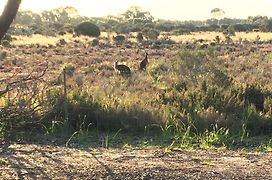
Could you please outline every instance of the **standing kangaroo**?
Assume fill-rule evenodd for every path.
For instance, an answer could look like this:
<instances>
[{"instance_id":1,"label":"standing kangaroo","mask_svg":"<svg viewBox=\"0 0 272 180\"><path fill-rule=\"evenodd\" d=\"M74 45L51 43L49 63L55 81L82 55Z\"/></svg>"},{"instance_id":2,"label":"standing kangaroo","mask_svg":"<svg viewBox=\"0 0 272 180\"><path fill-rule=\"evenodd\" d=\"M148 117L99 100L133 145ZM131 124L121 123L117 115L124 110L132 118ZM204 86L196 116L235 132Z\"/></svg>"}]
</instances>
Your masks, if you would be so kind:
<instances>
[{"instance_id":1,"label":"standing kangaroo","mask_svg":"<svg viewBox=\"0 0 272 180\"><path fill-rule=\"evenodd\" d=\"M145 70L148 63L148 53L146 52L145 58L141 61L140 66L140 70Z\"/></svg>"}]
</instances>

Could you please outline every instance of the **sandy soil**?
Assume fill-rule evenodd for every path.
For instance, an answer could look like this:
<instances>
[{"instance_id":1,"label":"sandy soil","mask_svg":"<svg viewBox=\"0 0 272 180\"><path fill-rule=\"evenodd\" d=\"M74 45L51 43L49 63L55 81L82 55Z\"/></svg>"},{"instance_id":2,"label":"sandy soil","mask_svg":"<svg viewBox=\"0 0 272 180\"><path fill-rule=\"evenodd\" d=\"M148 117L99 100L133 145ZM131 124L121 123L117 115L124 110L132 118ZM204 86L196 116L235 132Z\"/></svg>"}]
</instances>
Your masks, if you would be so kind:
<instances>
[{"instance_id":1,"label":"sandy soil","mask_svg":"<svg viewBox=\"0 0 272 180\"><path fill-rule=\"evenodd\" d=\"M25 144L12 144L10 145L2 145L0 152L0 179L147 179L240 179L272 179L272 153L255 153L251 152L223 150L217 151L205 151L201 150L191 151L172 151L166 153L163 149L155 148L135 149L131 148L115 149L80 149L49 145Z\"/></svg>"}]
</instances>

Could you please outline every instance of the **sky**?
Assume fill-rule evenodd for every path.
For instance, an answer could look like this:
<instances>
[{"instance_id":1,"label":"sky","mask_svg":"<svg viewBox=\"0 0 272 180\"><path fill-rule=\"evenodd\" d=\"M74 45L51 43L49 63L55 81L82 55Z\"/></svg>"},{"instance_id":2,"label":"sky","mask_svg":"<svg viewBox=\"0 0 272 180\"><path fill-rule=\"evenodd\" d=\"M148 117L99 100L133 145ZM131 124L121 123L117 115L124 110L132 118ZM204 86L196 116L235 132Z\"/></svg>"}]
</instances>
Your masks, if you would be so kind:
<instances>
[{"instance_id":1,"label":"sky","mask_svg":"<svg viewBox=\"0 0 272 180\"><path fill-rule=\"evenodd\" d=\"M212 17L211 16L210 11L214 8L219 8L225 11L225 17L232 18L246 18L249 16L261 15L265 16L272 17L272 0L203 0L22 0L21 9L24 10L31 10L35 12L39 12L43 10L50 10L59 7L72 6L79 10L80 14L86 16L94 17L98 17L110 15L117 15L123 12L131 6L137 6L141 7L145 11L149 11L156 19L177 20L204 20ZM0 0L0 7L3 7L6 1L7 0Z\"/></svg>"}]
</instances>

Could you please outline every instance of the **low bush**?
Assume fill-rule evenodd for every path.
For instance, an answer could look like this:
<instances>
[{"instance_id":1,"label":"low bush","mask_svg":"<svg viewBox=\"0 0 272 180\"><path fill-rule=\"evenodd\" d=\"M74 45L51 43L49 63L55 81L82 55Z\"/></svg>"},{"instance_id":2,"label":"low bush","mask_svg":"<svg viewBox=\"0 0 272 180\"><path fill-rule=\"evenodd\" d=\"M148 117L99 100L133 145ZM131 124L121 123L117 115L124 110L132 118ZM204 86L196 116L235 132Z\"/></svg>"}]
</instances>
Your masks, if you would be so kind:
<instances>
[{"instance_id":1,"label":"low bush","mask_svg":"<svg viewBox=\"0 0 272 180\"><path fill-rule=\"evenodd\" d=\"M100 30L98 26L90 22L83 22L76 26L74 30L77 35L84 35L92 37L99 37L100 35Z\"/></svg>"},{"instance_id":2,"label":"low bush","mask_svg":"<svg viewBox=\"0 0 272 180\"><path fill-rule=\"evenodd\" d=\"M118 35L114 37L113 38L113 39L115 43L115 44L120 45L122 45L125 41L125 36L123 35Z\"/></svg>"}]
</instances>

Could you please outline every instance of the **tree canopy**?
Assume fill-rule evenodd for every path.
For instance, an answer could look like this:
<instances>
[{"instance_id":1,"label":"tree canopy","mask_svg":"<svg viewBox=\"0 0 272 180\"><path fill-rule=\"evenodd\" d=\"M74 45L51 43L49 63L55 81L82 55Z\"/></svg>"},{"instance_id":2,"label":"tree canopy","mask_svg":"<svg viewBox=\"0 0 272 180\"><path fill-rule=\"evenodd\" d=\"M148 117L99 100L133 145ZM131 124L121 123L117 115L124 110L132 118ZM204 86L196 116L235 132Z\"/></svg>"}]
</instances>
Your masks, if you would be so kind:
<instances>
[{"instance_id":1,"label":"tree canopy","mask_svg":"<svg viewBox=\"0 0 272 180\"><path fill-rule=\"evenodd\" d=\"M221 19L224 18L225 14L225 13L222 9L218 8L215 8L211 10L211 14L213 18L217 19Z\"/></svg>"}]
</instances>

